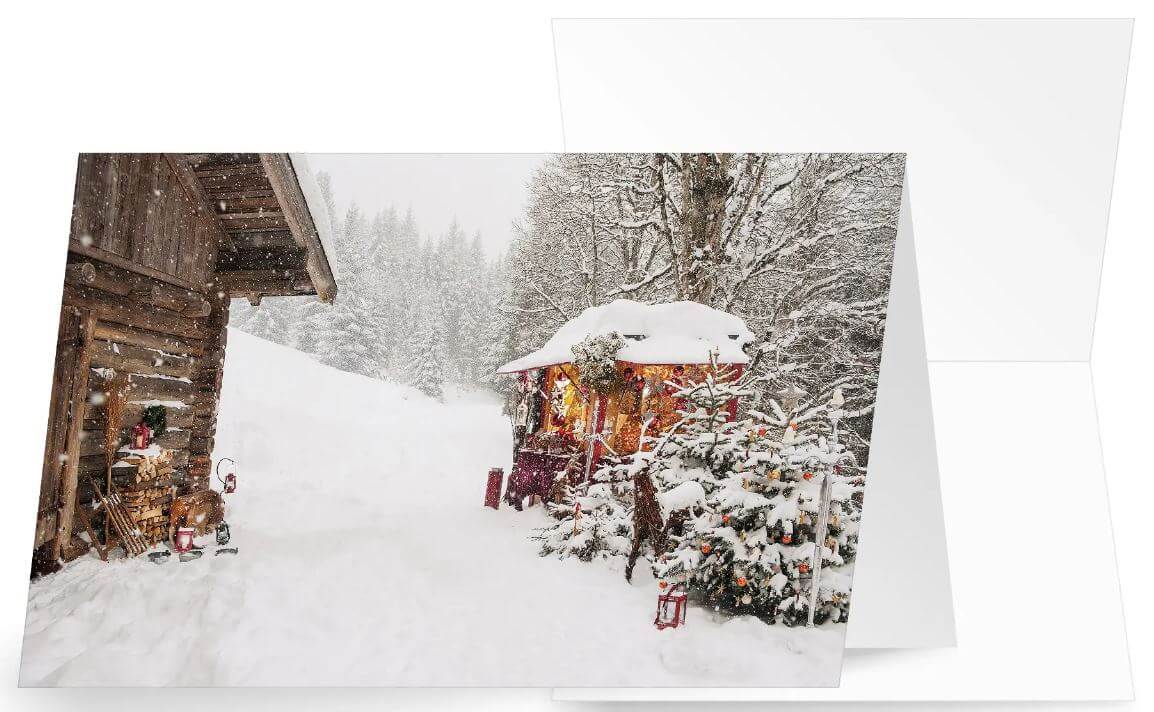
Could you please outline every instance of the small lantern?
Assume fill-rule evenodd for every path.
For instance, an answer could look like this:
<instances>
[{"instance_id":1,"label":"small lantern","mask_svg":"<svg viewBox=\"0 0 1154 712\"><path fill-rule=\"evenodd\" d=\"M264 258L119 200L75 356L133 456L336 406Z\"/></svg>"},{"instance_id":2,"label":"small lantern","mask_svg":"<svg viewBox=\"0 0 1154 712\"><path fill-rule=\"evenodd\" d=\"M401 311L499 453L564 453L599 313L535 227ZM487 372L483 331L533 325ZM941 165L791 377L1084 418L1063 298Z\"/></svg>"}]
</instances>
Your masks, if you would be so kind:
<instances>
[{"instance_id":1,"label":"small lantern","mask_svg":"<svg viewBox=\"0 0 1154 712\"><path fill-rule=\"evenodd\" d=\"M228 544L231 537L229 525L225 521L221 521L216 530L216 542L218 546L223 546Z\"/></svg>"},{"instance_id":2,"label":"small lantern","mask_svg":"<svg viewBox=\"0 0 1154 712\"><path fill-rule=\"evenodd\" d=\"M222 485L222 492L226 494L236 493L237 485L237 479L235 471L235 461L230 458L223 458L217 462L216 473L218 479ZM222 478L220 470L221 465L226 461L230 463L233 469L227 473Z\"/></svg>"},{"instance_id":3,"label":"small lantern","mask_svg":"<svg viewBox=\"0 0 1154 712\"><path fill-rule=\"evenodd\" d=\"M151 428L141 421L132 428L132 448L136 450L145 450L150 446L152 434Z\"/></svg>"},{"instance_id":4,"label":"small lantern","mask_svg":"<svg viewBox=\"0 0 1154 712\"><path fill-rule=\"evenodd\" d=\"M687 599L687 593L683 584L679 583L665 592L659 593L656 614L653 624L660 630L667 628L675 628L685 623L686 619Z\"/></svg>"},{"instance_id":5,"label":"small lantern","mask_svg":"<svg viewBox=\"0 0 1154 712\"><path fill-rule=\"evenodd\" d=\"M176 532L174 541L175 549L178 553L185 553L192 550L195 533L195 529L188 527L179 527Z\"/></svg>"}]
</instances>

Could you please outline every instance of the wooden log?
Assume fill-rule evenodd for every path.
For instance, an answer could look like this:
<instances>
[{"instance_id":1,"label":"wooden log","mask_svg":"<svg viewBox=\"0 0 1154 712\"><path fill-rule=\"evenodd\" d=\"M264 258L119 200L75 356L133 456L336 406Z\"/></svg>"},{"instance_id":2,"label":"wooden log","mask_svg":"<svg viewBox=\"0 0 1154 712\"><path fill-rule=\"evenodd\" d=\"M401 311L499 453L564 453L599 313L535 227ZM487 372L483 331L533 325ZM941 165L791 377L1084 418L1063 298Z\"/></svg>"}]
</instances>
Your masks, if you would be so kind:
<instances>
[{"instance_id":1,"label":"wooden log","mask_svg":"<svg viewBox=\"0 0 1154 712\"><path fill-rule=\"evenodd\" d=\"M125 401L143 407L150 401L161 401L178 402L190 406L196 403L197 391L190 382L185 380L140 374L131 374L124 389ZM90 371L91 390L106 391L108 381L101 371Z\"/></svg>"},{"instance_id":2,"label":"wooden log","mask_svg":"<svg viewBox=\"0 0 1154 712\"><path fill-rule=\"evenodd\" d=\"M337 288L329 262L329 257L325 254L315 225L288 154L260 154L260 156L268 181L280 203L290 230L300 246L308 252L307 269L316 292L322 301L331 303L336 296Z\"/></svg>"},{"instance_id":3,"label":"wooden log","mask_svg":"<svg viewBox=\"0 0 1154 712\"><path fill-rule=\"evenodd\" d=\"M157 437L154 442L160 447L174 451L188 448L191 436L191 432L187 430L167 430L164 434Z\"/></svg>"},{"instance_id":4,"label":"wooden log","mask_svg":"<svg viewBox=\"0 0 1154 712\"><path fill-rule=\"evenodd\" d=\"M201 297L192 292L176 293L158 283L154 283L144 287L131 290L127 296L137 301L173 311L182 315L192 317L203 317L208 315L211 306Z\"/></svg>"},{"instance_id":5,"label":"wooden log","mask_svg":"<svg viewBox=\"0 0 1154 712\"><path fill-rule=\"evenodd\" d=\"M107 263L133 273L172 284L185 289L194 290L200 289L204 286L200 284L194 284L190 281L134 261L111 250L84 244L82 240L75 236L69 240L69 251L78 255L91 258L97 262Z\"/></svg>"},{"instance_id":6,"label":"wooden log","mask_svg":"<svg viewBox=\"0 0 1154 712\"><path fill-rule=\"evenodd\" d=\"M102 455L105 451L104 433L100 431L95 432L89 431L82 431L79 438L80 448L80 458Z\"/></svg>"},{"instance_id":7,"label":"wooden log","mask_svg":"<svg viewBox=\"0 0 1154 712\"><path fill-rule=\"evenodd\" d=\"M121 433L123 442L128 442L131 427L142 420L145 407L144 403L126 403L121 422ZM190 407L182 408L167 406L167 424L169 428L191 430L194 422L194 417ZM84 419L83 431L97 433L96 437L100 438L105 431L105 413L103 409L93 412L94 408L89 408L89 415Z\"/></svg>"},{"instance_id":8,"label":"wooden log","mask_svg":"<svg viewBox=\"0 0 1154 712\"><path fill-rule=\"evenodd\" d=\"M86 286L93 285L96 281L97 276L95 267L93 263L88 261L83 261L66 265L65 281Z\"/></svg>"},{"instance_id":9,"label":"wooden log","mask_svg":"<svg viewBox=\"0 0 1154 712\"><path fill-rule=\"evenodd\" d=\"M101 340L96 340L93 345L92 362L93 367L108 368L130 374L159 375L190 379L197 364L196 358L167 353L157 349L142 348L137 346Z\"/></svg>"},{"instance_id":10,"label":"wooden log","mask_svg":"<svg viewBox=\"0 0 1154 712\"><path fill-rule=\"evenodd\" d=\"M89 287L76 286L66 283L64 287L63 303L89 310L100 320L113 322L125 326L141 328L187 338L200 339L205 336L201 318L186 317L148 304L139 303L125 297Z\"/></svg>"},{"instance_id":11,"label":"wooden log","mask_svg":"<svg viewBox=\"0 0 1154 712\"><path fill-rule=\"evenodd\" d=\"M63 469L61 459L66 447L67 427L73 417L73 404L68 400L73 388L72 382L76 375L75 362L76 346L76 335L79 329L80 317L78 311L69 307L62 307L59 314L57 348L43 458L39 505L40 513L52 511L53 527L47 539L41 541L38 534L37 548L55 537L60 479Z\"/></svg>"},{"instance_id":12,"label":"wooden log","mask_svg":"<svg viewBox=\"0 0 1154 712\"><path fill-rule=\"evenodd\" d=\"M125 396L128 401L177 401L187 403L194 403L197 396L196 392L191 382L179 379L139 374L131 374Z\"/></svg>"},{"instance_id":13,"label":"wooden log","mask_svg":"<svg viewBox=\"0 0 1154 712\"><path fill-rule=\"evenodd\" d=\"M72 406L66 439L65 462L60 484L58 526L53 551L53 560L61 558L62 553L68 553L71 543L76 502L79 466L81 455L81 433L83 408L88 396L89 361L95 318L90 311L80 311L75 360L69 359L63 363L58 359L57 368L73 367L77 370L68 399Z\"/></svg>"},{"instance_id":14,"label":"wooden log","mask_svg":"<svg viewBox=\"0 0 1154 712\"><path fill-rule=\"evenodd\" d=\"M242 270L217 272L214 279L217 287L231 296L245 296L254 292L270 295L279 295L283 296L316 294L312 279L307 271L302 269L268 269L266 270Z\"/></svg>"},{"instance_id":15,"label":"wooden log","mask_svg":"<svg viewBox=\"0 0 1154 712\"><path fill-rule=\"evenodd\" d=\"M199 357L204 355L204 343L202 338L183 338L169 333L152 331L138 326L127 326L115 323L98 321L94 333L94 338L117 343L126 344L148 349L155 349L176 355Z\"/></svg>"}]
</instances>

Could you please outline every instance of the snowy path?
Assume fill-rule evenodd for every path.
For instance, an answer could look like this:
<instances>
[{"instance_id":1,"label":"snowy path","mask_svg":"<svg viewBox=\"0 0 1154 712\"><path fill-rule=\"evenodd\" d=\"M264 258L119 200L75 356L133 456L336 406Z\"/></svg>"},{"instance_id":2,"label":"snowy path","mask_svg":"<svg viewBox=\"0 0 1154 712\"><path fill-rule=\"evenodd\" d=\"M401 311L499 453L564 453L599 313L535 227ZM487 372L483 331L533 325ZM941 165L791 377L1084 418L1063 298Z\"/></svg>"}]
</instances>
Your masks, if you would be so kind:
<instances>
[{"instance_id":1,"label":"snowy path","mask_svg":"<svg viewBox=\"0 0 1154 712\"><path fill-rule=\"evenodd\" d=\"M476 396L442 405L402 388L324 368L300 354L232 330L216 454L239 462L240 491L230 497L228 518L241 555L157 566L140 559L106 564L86 558L31 586L21 676L23 685L762 685L836 685L844 630L840 625L810 631L771 627L751 619L721 619L694 607L684 628L659 632L651 625L656 589L645 571L629 586L608 566L539 558L527 533L544 520L541 512L483 509L484 475L490 466L509 466L509 431L495 401Z\"/></svg>"}]
</instances>

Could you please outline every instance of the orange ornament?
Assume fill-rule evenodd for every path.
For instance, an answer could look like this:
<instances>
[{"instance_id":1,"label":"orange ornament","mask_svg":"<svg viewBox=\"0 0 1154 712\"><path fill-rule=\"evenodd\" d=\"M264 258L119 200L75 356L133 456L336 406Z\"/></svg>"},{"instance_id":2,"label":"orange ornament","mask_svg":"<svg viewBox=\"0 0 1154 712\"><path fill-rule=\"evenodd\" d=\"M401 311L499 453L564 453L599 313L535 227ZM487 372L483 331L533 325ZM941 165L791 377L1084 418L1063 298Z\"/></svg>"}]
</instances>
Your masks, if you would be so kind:
<instances>
[{"instance_id":1,"label":"orange ornament","mask_svg":"<svg viewBox=\"0 0 1154 712\"><path fill-rule=\"evenodd\" d=\"M782 536L782 543L785 544L790 544L792 541L792 536L788 534Z\"/></svg>"},{"instance_id":2,"label":"orange ornament","mask_svg":"<svg viewBox=\"0 0 1154 712\"><path fill-rule=\"evenodd\" d=\"M808 564L803 562L799 564L798 568L799 572L803 574L808 573L809 569Z\"/></svg>"},{"instance_id":3,"label":"orange ornament","mask_svg":"<svg viewBox=\"0 0 1154 712\"><path fill-rule=\"evenodd\" d=\"M745 577L738 577L736 582L739 587L743 587L747 585L747 581Z\"/></svg>"},{"instance_id":4,"label":"orange ornament","mask_svg":"<svg viewBox=\"0 0 1154 712\"><path fill-rule=\"evenodd\" d=\"M722 522L727 524L730 520L730 516L727 514L723 514L722 517Z\"/></svg>"},{"instance_id":5,"label":"orange ornament","mask_svg":"<svg viewBox=\"0 0 1154 712\"><path fill-rule=\"evenodd\" d=\"M658 582L659 589L663 590L668 587L668 583L663 580Z\"/></svg>"},{"instance_id":6,"label":"orange ornament","mask_svg":"<svg viewBox=\"0 0 1154 712\"><path fill-rule=\"evenodd\" d=\"M701 552L704 554L709 554L712 549L711 545L707 543L701 545Z\"/></svg>"},{"instance_id":7,"label":"orange ornament","mask_svg":"<svg viewBox=\"0 0 1154 712\"><path fill-rule=\"evenodd\" d=\"M803 479L807 480L812 480L813 476L814 476L812 472L805 472L803 475Z\"/></svg>"}]
</instances>

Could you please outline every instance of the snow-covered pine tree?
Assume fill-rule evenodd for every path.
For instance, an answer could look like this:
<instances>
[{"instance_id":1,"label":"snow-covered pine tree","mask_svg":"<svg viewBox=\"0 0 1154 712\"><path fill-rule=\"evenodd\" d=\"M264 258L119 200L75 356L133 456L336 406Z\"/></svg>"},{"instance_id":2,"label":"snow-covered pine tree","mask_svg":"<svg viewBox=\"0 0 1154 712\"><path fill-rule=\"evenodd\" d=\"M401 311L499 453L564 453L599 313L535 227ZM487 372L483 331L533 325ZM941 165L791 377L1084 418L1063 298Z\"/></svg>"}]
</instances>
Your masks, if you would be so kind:
<instances>
[{"instance_id":1,"label":"snow-covered pine tree","mask_svg":"<svg viewBox=\"0 0 1154 712\"><path fill-rule=\"evenodd\" d=\"M408 384L425 394L437 400L444 400L445 364L444 338L436 302L433 295L427 293L411 317L408 335L404 343L403 350L406 360L405 376Z\"/></svg>"},{"instance_id":2,"label":"snow-covered pine tree","mask_svg":"<svg viewBox=\"0 0 1154 712\"><path fill-rule=\"evenodd\" d=\"M238 328L266 340L281 344L288 344L288 329L291 317L292 304L290 300L273 299L263 300L257 305L250 305L247 299L233 300L239 308L239 324Z\"/></svg>"},{"instance_id":3,"label":"snow-covered pine tree","mask_svg":"<svg viewBox=\"0 0 1154 712\"><path fill-rule=\"evenodd\" d=\"M727 423L721 413L729 397L747 398L750 385L707 378L675 394L685 401L682 424L659 442L649 462L649 470L658 484L665 516L682 509L687 515L680 532L672 533L672 547L654 562L654 575L671 582L684 582L692 593L720 610L756 615L768 621L794 625L807 622L817 547L821 545L822 569L815 623L844 620L848 609L849 577L837 569L852 561L859 517L853 494L861 489L860 477L843 471L852 468L852 457L841 445L807 432L795 422L786 422L784 412L773 402L776 418L754 411L745 419ZM824 540L816 543L823 479L829 478L830 500Z\"/></svg>"},{"instance_id":4,"label":"snow-covered pine tree","mask_svg":"<svg viewBox=\"0 0 1154 712\"><path fill-rule=\"evenodd\" d=\"M472 390L486 386L491 372L487 371L488 359L495 336L492 327L492 318L495 307L493 292L497 287L491 280L492 270L486 262L479 233L474 235L463 257L463 272L460 276L460 306L458 320L458 331L459 345L456 355L457 382L465 389Z\"/></svg>"},{"instance_id":5,"label":"snow-covered pine tree","mask_svg":"<svg viewBox=\"0 0 1154 712\"><path fill-rule=\"evenodd\" d=\"M338 242L337 250L339 270L344 277L341 286L341 296L333 306L331 318L319 339L321 349L319 355L323 362L341 370L376 377L381 373L380 337L374 312L374 283L366 268L369 263L366 254L368 243L368 225L355 202L347 212L343 231Z\"/></svg>"},{"instance_id":6,"label":"snow-covered pine tree","mask_svg":"<svg viewBox=\"0 0 1154 712\"><path fill-rule=\"evenodd\" d=\"M593 478L593 483L584 483L575 487L565 484L566 495L561 502L547 504L550 515L558 521L550 526L535 530L533 538L541 542L540 555L561 558L575 557L586 562L596 559L610 559L628 556L632 541L632 487L619 468L608 466L598 471Z\"/></svg>"}]
</instances>

